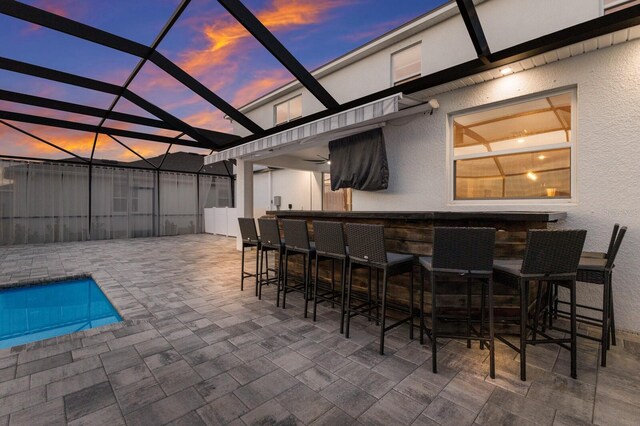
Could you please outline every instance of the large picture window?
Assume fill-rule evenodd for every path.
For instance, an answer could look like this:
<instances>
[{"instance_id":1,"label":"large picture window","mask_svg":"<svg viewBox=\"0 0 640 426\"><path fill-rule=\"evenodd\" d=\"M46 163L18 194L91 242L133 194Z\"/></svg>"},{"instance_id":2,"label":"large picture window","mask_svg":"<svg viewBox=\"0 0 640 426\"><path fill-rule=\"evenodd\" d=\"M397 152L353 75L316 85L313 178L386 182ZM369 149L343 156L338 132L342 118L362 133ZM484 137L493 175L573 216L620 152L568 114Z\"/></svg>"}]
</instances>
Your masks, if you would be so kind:
<instances>
[{"instance_id":1,"label":"large picture window","mask_svg":"<svg viewBox=\"0 0 640 426\"><path fill-rule=\"evenodd\" d=\"M452 121L453 147L454 200L505 200L528 199L570 199L572 195L572 156L573 146L572 115L575 92L565 91L512 103L503 106L486 108L479 111L454 116Z\"/></svg>"}]
</instances>

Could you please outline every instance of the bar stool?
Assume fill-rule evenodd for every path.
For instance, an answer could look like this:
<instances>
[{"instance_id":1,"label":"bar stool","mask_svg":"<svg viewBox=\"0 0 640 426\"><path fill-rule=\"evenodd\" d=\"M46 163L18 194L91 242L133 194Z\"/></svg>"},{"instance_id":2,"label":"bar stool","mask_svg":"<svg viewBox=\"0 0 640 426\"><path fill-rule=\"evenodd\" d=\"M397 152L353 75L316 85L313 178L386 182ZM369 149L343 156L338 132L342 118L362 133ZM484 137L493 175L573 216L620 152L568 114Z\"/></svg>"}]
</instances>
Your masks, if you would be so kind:
<instances>
[{"instance_id":1,"label":"bar stool","mask_svg":"<svg viewBox=\"0 0 640 426\"><path fill-rule=\"evenodd\" d=\"M276 219L259 218L258 220L261 236L261 245L260 250L261 256L259 276L260 274L258 297L261 301L262 287L268 285L274 283L278 286L276 306L279 306L279 296L282 278L282 263L284 251L284 243L281 239L278 224ZM268 251L276 252L277 256L277 268L269 268L268 259ZM269 272L273 272L276 274L274 278L269 278ZM264 265L266 262L266 271L264 271ZM266 280L262 278L266 276Z\"/></svg>"},{"instance_id":2,"label":"bar stool","mask_svg":"<svg viewBox=\"0 0 640 426\"><path fill-rule=\"evenodd\" d=\"M620 227L616 224L613 237L608 251L602 258L596 257L581 257L577 272L577 281L591 284L602 285L603 292L602 308L580 304L575 305L580 308L602 313L602 319L595 318L587 315L577 315L578 322L601 327L601 337L597 338L579 333L578 336L591 340L599 341L601 345L601 366L606 367L607 352L612 342L615 346L615 326L613 310L612 275L616 257L628 227ZM558 304L565 305L569 303L559 299L556 287L553 293L555 305L554 315L566 318L569 313L558 308ZM593 252L588 252L587 255L593 255ZM553 328L551 321L549 328Z\"/></svg>"},{"instance_id":3,"label":"bar stool","mask_svg":"<svg viewBox=\"0 0 640 426\"><path fill-rule=\"evenodd\" d=\"M241 292L244 288L244 279L247 278L255 277L255 288L256 296L258 296L259 268L261 242L258 236L254 219L252 218L238 218L240 231L242 240L242 255L241 278ZM256 248L256 265L254 273L246 272L245 269L245 247L250 249L254 247Z\"/></svg>"},{"instance_id":4,"label":"bar stool","mask_svg":"<svg viewBox=\"0 0 640 426\"><path fill-rule=\"evenodd\" d=\"M339 297L341 309L340 314L340 334L344 332L345 291L346 273L348 258L348 248L345 244L344 237L343 226L341 222L318 221L313 221L314 236L316 248L315 277L313 292L314 296L313 313L313 320L316 321L317 305L319 300L329 302L334 306L336 296L335 287L335 261L340 262L341 268ZM318 291L319 279L319 265L321 261L331 261L331 288L328 290L322 288L323 292Z\"/></svg>"},{"instance_id":5,"label":"bar stool","mask_svg":"<svg viewBox=\"0 0 640 426\"><path fill-rule=\"evenodd\" d=\"M312 259L316 256L316 251L314 243L310 243L308 234L307 223L305 220L296 220L286 219L282 221L285 240L284 269L283 302L282 308L286 309L286 299L287 293L294 291L302 293L305 301L304 316L306 319L308 308L308 302L311 296L311 275ZM293 286L289 285L288 266L289 268L289 256L301 255L303 259L302 263L303 269L302 281L298 284Z\"/></svg>"},{"instance_id":6,"label":"bar stool","mask_svg":"<svg viewBox=\"0 0 640 426\"><path fill-rule=\"evenodd\" d=\"M504 260L498 259L494 261L494 280L513 284L519 289L520 303L520 346L518 347L499 335L494 336L520 354L520 370L521 380L526 381L526 344L553 343L559 344L563 347L571 350L571 376L577 379L577 335L576 312L576 278L577 270L586 235L586 230L528 230L525 252L523 260ZM556 339L550 337L542 332L538 333L546 340L537 339L535 334L532 339L528 339L529 329L533 329L529 324L529 286L531 281L551 282L569 289L570 295L570 338ZM570 343L570 348L565 345Z\"/></svg>"},{"instance_id":7,"label":"bar stool","mask_svg":"<svg viewBox=\"0 0 640 426\"><path fill-rule=\"evenodd\" d=\"M349 248L349 266L347 290L347 298L345 310L346 322L345 337L349 339L350 323L350 317L360 315L380 323L380 354L384 355L384 338L386 332L406 322L410 323L409 336L413 340L413 255L389 252L385 251L384 230L383 225L355 224L346 224L346 231ZM386 327L387 291L389 276L410 273L409 300L409 316ZM351 306L353 279L353 270L359 266L383 271L382 294L382 300L378 302L378 283L376 279L376 299L375 308L366 302L357 306ZM369 274L368 287L371 288L371 276ZM371 314L372 309L376 309L376 316ZM378 308L380 304L381 311L378 316Z\"/></svg>"},{"instance_id":8,"label":"bar stool","mask_svg":"<svg viewBox=\"0 0 640 426\"><path fill-rule=\"evenodd\" d=\"M490 355L490 377L495 379L494 328L493 289L493 266L496 228L435 227L434 230L433 255L429 257L420 257L419 262L421 266L420 316L421 336L421 343L423 343L424 327L424 294L423 290L425 271L429 273L432 292L432 322L431 333L432 355L432 367L433 373L437 373L437 337L460 339L467 339L467 347L471 348L471 340L479 340L482 349L486 343L489 347ZM466 335L447 334L438 332L437 327L437 297L438 277L461 277L467 279L466 318ZM475 332L476 337L472 337L471 312L471 289L474 281L481 285L480 330ZM489 328L489 338L485 337L484 333L485 313L485 299L488 292Z\"/></svg>"},{"instance_id":9,"label":"bar stool","mask_svg":"<svg viewBox=\"0 0 640 426\"><path fill-rule=\"evenodd\" d=\"M608 254L612 252L620 227L619 223L615 223L613 229L608 248L606 252L594 252L584 251L581 253L581 257L592 258L607 258Z\"/></svg>"}]
</instances>

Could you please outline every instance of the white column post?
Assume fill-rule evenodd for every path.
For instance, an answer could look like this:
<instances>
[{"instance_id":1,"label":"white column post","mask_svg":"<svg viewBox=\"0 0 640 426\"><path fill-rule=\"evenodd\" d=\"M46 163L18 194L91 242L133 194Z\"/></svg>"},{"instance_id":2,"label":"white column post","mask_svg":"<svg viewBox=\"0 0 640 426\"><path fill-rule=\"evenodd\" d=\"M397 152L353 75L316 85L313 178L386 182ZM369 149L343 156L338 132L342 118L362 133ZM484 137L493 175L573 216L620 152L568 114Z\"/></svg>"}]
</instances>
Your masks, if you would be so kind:
<instances>
[{"instance_id":1,"label":"white column post","mask_svg":"<svg viewBox=\"0 0 640 426\"><path fill-rule=\"evenodd\" d=\"M238 217L253 217L254 213L253 200L253 163L248 161L237 159L236 162L236 177L237 181L236 188L236 206ZM238 233L236 245L238 250L242 250L242 240L240 234Z\"/></svg>"}]
</instances>

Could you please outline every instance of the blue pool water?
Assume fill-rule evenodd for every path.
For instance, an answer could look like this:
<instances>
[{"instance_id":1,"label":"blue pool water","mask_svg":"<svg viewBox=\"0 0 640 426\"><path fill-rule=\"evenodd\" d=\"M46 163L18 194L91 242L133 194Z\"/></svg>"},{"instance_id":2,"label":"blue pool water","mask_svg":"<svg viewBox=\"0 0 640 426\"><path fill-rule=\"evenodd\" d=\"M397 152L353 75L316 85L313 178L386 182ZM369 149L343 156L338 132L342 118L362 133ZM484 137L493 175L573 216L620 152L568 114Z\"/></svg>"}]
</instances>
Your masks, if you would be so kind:
<instances>
[{"instance_id":1,"label":"blue pool water","mask_svg":"<svg viewBox=\"0 0 640 426\"><path fill-rule=\"evenodd\" d=\"M0 290L0 349L71 333L121 321L121 317L95 282L91 279L82 279L34 286L13 288Z\"/></svg>"}]
</instances>

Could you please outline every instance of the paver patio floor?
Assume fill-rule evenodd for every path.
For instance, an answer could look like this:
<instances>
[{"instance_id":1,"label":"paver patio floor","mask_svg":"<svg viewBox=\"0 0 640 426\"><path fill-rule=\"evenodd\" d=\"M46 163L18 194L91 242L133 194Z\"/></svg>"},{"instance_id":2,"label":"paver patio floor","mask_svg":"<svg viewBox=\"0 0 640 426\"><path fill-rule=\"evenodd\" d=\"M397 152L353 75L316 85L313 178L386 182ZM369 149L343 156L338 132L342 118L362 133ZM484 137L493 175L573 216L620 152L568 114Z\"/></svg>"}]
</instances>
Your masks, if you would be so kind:
<instances>
[{"instance_id":1,"label":"paver patio floor","mask_svg":"<svg viewBox=\"0 0 640 426\"><path fill-rule=\"evenodd\" d=\"M240 258L233 239L206 235L10 247L0 248L0 285L85 274L91 274L126 320L122 323L0 351L0 425L106 424L113 425L284 424L344 425L354 423L382 425L405 424L425 425L506 424L637 424L640 414L640 335L619 333L617 346L611 348L607 368L599 368L597 343L580 340L578 380L569 379L569 353L554 346L532 346L528 354L528 382L518 380L518 355L502 346L497 347L497 380L488 379L487 351L466 348L464 342L450 341L439 351L439 375L431 374L430 348L408 340L406 329L400 328L389 335L385 357L377 354L377 326L355 318L350 340L339 334L339 311L320 305L317 322L303 318L301 296L291 294L286 311L275 307L275 288L265 288L262 302L255 297L250 279L242 293L239 288Z\"/></svg>"}]
</instances>

